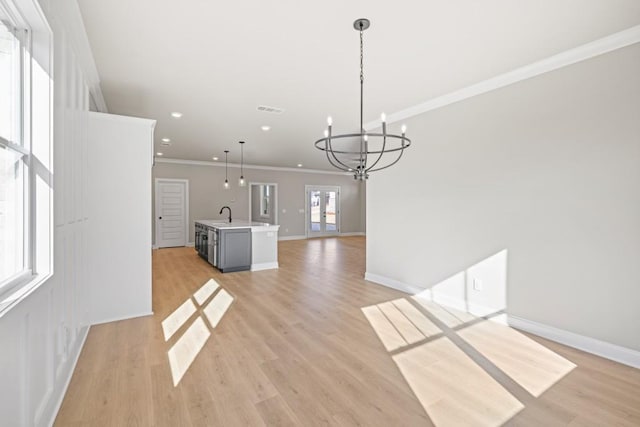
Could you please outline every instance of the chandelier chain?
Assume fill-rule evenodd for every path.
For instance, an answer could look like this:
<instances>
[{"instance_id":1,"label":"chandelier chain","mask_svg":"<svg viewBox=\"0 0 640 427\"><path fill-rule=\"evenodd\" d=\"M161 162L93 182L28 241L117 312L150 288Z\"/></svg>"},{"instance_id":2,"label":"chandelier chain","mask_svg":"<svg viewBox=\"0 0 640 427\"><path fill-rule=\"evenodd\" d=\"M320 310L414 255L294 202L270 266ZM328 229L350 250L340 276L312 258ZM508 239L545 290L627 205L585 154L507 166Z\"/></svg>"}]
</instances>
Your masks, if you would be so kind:
<instances>
[{"instance_id":1,"label":"chandelier chain","mask_svg":"<svg viewBox=\"0 0 640 427\"><path fill-rule=\"evenodd\" d=\"M361 28L360 33L360 81L362 82L364 81L363 64L363 32Z\"/></svg>"}]
</instances>

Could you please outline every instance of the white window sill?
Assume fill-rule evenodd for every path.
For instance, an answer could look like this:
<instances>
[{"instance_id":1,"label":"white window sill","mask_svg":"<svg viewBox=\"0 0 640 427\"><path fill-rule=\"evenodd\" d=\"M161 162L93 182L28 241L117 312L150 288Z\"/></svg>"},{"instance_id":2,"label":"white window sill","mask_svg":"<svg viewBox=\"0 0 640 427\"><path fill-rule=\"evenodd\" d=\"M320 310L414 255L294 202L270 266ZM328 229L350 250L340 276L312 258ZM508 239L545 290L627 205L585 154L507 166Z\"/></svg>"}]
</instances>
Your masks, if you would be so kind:
<instances>
[{"instance_id":1,"label":"white window sill","mask_svg":"<svg viewBox=\"0 0 640 427\"><path fill-rule=\"evenodd\" d=\"M52 275L48 274L32 275L31 271L27 271L12 279L10 283L6 284L0 292L0 319L9 312L22 301L24 300Z\"/></svg>"}]
</instances>

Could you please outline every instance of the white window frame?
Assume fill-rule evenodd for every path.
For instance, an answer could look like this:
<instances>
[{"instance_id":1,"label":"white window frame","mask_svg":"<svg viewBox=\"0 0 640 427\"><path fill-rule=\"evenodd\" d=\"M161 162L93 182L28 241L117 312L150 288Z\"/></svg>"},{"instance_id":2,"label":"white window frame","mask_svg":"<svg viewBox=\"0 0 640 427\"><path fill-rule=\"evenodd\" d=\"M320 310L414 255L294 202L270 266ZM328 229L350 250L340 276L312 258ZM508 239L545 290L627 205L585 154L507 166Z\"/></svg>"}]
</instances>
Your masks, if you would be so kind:
<instances>
[{"instance_id":1,"label":"white window frame","mask_svg":"<svg viewBox=\"0 0 640 427\"><path fill-rule=\"evenodd\" d=\"M0 145L3 149L7 149L22 155L24 188L23 205L23 230L22 234L23 264L22 270L0 282L0 295L14 288L18 285L29 281L32 277L32 269L30 248L32 247L29 237L30 222L30 198L32 183L30 170L31 156L28 142L25 137L27 133L24 125L28 122L28 117L24 117L28 114L29 103L25 99L25 86L29 80L27 61L25 57L27 55L25 47L29 45L29 32L21 28L20 22L12 16L11 10L0 0L0 9L9 17L9 22L4 22L5 25L9 25L18 43L19 67L19 82L18 99L15 107L20 112L15 125L18 131L16 137L19 142L9 141L0 136Z\"/></svg>"},{"instance_id":2,"label":"white window frame","mask_svg":"<svg viewBox=\"0 0 640 427\"><path fill-rule=\"evenodd\" d=\"M25 187L23 233L24 266L22 271L0 283L0 317L24 298L30 294L32 290L47 279L52 273L52 145L51 125L52 121L52 32L37 1L33 0L0 0L0 6L9 18L8 24L15 28L20 45L21 66L20 111L20 144L4 140L0 142L7 147L22 154L25 167L24 174ZM39 180L46 183L47 188L37 187ZM38 63L38 72L34 73L32 63ZM39 158L35 160L34 151L37 147Z\"/></svg>"}]
</instances>

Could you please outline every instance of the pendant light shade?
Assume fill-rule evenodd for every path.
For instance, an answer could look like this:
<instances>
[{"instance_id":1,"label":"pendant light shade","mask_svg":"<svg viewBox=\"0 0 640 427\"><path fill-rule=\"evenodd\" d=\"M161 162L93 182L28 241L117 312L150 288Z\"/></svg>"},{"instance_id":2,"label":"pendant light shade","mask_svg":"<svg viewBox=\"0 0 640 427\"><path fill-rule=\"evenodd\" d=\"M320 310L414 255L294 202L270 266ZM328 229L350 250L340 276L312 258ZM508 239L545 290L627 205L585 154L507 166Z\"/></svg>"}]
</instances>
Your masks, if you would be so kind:
<instances>
[{"instance_id":1,"label":"pendant light shade","mask_svg":"<svg viewBox=\"0 0 640 427\"><path fill-rule=\"evenodd\" d=\"M241 147L241 175L239 179L239 186L241 187L245 187L246 185L246 181L243 174L243 147L245 142L243 141L239 141L239 143Z\"/></svg>"},{"instance_id":2,"label":"pendant light shade","mask_svg":"<svg viewBox=\"0 0 640 427\"><path fill-rule=\"evenodd\" d=\"M227 190L231 187L230 186L228 179L228 156L229 150L226 150L224 151L225 155L225 178L223 186L225 190Z\"/></svg>"}]
</instances>

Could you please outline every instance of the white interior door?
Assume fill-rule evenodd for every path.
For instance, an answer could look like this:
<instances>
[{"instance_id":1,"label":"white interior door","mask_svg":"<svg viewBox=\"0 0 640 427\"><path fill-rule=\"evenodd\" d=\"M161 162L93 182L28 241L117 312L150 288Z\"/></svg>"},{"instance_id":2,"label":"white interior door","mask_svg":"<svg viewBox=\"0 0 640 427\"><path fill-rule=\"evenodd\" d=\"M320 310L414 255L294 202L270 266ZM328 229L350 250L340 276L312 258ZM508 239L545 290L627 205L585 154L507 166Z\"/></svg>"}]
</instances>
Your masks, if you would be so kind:
<instances>
[{"instance_id":1,"label":"white interior door","mask_svg":"<svg viewBox=\"0 0 640 427\"><path fill-rule=\"evenodd\" d=\"M186 246L187 242L188 228L188 180L156 179L155 185L156 203L156 245L158 248L167 247Z\"/></svg>"},{"instance_id":2,"label":"white interior door","mask_svg":"<svg viewBox=\"0 0 640 427\"><path fill-rule=\"evenodd\" d=\"M308 186L306 192L307 230L307 237L313 237L335 235L339 234L340 230L340 210L339 187L323 187Z\"/></svg>"}]
</instances>

